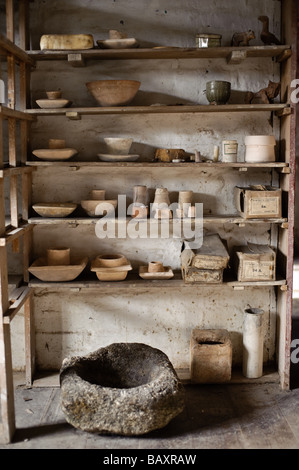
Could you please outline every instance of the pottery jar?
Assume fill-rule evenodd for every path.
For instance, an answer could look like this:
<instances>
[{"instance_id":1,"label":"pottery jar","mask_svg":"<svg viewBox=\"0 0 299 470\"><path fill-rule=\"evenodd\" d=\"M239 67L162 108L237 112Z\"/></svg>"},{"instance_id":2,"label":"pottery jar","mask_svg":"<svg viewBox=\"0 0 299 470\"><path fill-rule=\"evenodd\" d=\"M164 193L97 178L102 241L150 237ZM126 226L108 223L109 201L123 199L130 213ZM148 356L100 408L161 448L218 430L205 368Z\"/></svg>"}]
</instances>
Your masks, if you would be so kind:
<instances>
[{"instance_id":1,"label":"pottery jar","mask_svg":"<svg viewBox=\"0 0 299 470\"><path fill-rule=\"evenodd\" d=\"M65 140L61 139L49 139L48 144L49 149L61 149L65 148Z\"/></svg>"},{"instance_id":2,"label":"pottery jar","mask_svg":"<svg viewBox=\"0 0 299 470\"><path fill-rule=\"evenodd\" d=\"M276 142L274 136L261 135L259 136L245 136L245 144L246 148L245 155L245 162L255 163L262 162L275 162L275 148Z\"/></svg>"},{"instance_id":3,"label":"pottery jar","mask_svg":"<svg viewBox=\"0 0 299 470\"><path fill-rule=\"evenodd\" d=\"M238 144L236 140L224 140L226 141L222 141L222 162L237 162Z\"/></svg>"},{"instance_id":4,"label":"pottery jar","mask_svg":"<svg viewBox=\"0 0 299 470\"><path fill-rule=\"evenodd\" d=\"M70 248L62 247L58 248L51 248L47 249L47 264L50 266L55 266L62 265L67 266L65 265L70 265Z\"/></svg>"},{"instance_id":5,"label":"pottery jar","mask_svg":"<svg viewBox=\"0 0 299 470\"><path fill-rule=\"evenodd\" d=\"M133 201L134 205L136 203L141 204L145 206L147 203L147 187L142 185L138 185L133 187Z\"/></svg>"},{"instance_id":6,"label":"pottery jar","mask_svg":"<svg viewBox=\"0 0 299 470\"><path fill-rule=\"evenodd\" d=\"M231 83L229 82L223 81L219 81L215 80L217 81L211 81L206 83L206 95L207 99L210 103L211 104L221 105L226 104L230 97L231 89Z\"/></svg>"},{"instance_id":7,"label":"pottery jar","mask_svg":"<svg viewBox=\"0 0 299 470\"><path fill-rule=\"evenodd\" d=\"M263 321L264 311L257 308L250 308L245 310L243 322L243 375L248 378L258 378L262 376L263 372L263 346L264 342L263 329Z\"/></svg>"},{"instance_id":8,"label":"pottery jar","mask_svg":"<svg viewBox=\"0 0 299 470\"><path fill-rule=\"evenodd\" d=\"M92 190L90 194L91 194L91 199L94 200L105 200L105 190L101 189L94 189L96 190Z\"/></svg>"}]
</instances>

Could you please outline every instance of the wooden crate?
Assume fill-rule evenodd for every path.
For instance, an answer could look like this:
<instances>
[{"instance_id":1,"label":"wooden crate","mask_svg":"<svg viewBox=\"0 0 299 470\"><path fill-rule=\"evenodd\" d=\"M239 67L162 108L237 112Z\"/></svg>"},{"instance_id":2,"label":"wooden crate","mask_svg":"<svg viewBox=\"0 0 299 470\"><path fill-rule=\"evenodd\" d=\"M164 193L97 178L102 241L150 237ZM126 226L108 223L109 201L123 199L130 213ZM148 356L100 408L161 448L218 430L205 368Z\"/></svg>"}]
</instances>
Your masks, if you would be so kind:
<instances>
[{"instance_id":1,"label":"wooden crate","mask_svg":"<svg viewBox=\"0 0 299 470\"><path fill-rule=\"evenodd\" d=\"M233 261L238 281L270 281L276 279L276 253L272 248L266 245L261 245L248 243L246 246L238 246L234 248L234 252Z\"/></svg>"},{"instance_id":2,"label":"wooden crate","mask_svg":"<svg viewBox=\"0 0 299 470\"><path fill-rule=\"evenodd\" d=\"M240 215L246 219L255 218L272 218L281 217L281 189L273 187L258 185L260 186L251 186L247 188L241 187L235 187L234 196L237 210Z\"/></svg>"}]
</instances>

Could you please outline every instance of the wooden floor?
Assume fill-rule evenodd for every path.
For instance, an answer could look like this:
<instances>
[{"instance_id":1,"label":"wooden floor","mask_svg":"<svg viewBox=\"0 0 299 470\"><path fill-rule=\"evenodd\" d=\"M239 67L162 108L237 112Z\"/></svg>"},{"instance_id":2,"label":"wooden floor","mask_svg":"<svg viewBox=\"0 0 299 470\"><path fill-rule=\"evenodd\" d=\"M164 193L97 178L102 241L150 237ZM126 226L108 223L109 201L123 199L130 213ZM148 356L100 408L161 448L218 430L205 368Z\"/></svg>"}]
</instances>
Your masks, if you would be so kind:
<instances>
[{"instance_id":1,"label":"wooden floor","mask_svg":"<svg viewBox=\"0 0 299 470\"><path fill-rule=\"evenodd\" d=\"M0 449L103 449L107 450L128 449L251 449L299 449L299 389L288 391L281 391L276 383L258 384L203 385L205 386L186 385L186 406L184 412L176 418L165 428L141 437L104 436L82 432L67 424L59 404L60 389L56 387L39 388L35 387L28 389L21 387L16 388L16 405L17 429L13 444L0 446Z\"/></svg>"}]
</instances>

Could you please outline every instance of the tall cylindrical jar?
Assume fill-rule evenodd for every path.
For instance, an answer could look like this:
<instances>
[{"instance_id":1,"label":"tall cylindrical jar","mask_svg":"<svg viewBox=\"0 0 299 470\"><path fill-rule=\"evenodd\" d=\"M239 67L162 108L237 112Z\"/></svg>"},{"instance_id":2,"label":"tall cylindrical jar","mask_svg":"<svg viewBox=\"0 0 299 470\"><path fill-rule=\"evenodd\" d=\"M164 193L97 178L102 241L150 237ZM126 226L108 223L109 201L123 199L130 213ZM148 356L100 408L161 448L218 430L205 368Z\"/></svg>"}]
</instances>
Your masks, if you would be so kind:
<instances>
[{"instance_id":1,"label":"tall cylindrical jar","mask_svg":"<svg viewBox=\"0 0 299 470\"><path fill-rule=\"evenodd\" d=\"M263 347L264 343L263 332L263 323L264 311L256 308L245 309L243 323L243 375L248 378L257 378L263 376Z\"/></svg>"}]
</instances>

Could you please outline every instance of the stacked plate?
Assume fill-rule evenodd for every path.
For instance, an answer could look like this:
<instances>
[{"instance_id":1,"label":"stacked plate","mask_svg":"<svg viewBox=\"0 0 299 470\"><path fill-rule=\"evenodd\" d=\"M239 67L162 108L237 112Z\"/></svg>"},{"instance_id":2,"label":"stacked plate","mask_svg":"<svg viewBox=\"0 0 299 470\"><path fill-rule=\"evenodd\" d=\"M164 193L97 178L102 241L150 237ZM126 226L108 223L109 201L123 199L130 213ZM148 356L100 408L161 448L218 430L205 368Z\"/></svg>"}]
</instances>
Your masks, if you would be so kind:
<instances>
[{"instance_id":1,"label":"stacked plate","mask_svg":"<svg viewBox=\"0 0 299 470\"><path fill-rule=\"evenodd\" d=\"M37 105L41 108L44 109L51 109L69 107L72 103L72 102L66 99L61 98L62 93L59 91L49 91L47 92L46 93L48 98L46 99L42 99L36 100Z\"/></svg>"}]
</instances>

